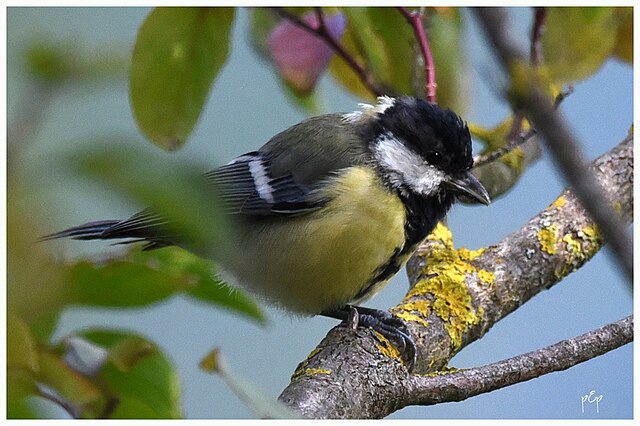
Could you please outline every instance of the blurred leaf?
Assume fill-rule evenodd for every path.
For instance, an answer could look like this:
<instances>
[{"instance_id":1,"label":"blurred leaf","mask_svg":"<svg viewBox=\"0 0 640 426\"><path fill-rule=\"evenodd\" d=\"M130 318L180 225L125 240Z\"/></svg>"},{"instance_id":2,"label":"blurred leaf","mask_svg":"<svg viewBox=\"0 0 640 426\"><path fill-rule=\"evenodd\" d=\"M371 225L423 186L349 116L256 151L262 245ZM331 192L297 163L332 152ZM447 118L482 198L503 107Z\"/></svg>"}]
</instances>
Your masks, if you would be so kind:
<instances>
[{"instance_id":1,"label":"blurred leaf","mask_svg":"<svg viewBox=\"0 0 640 426\"><path fill-rule=\"evenodd\" d=\"M157 302L180 292L185 292L196 299L232 310L260 323L265 323L266 319L258 304L250 297L241 291L225 284L215 278L213 263L177 247L167 247L163 249L145 252L133 247L126 257L99 264L93 264L87 261L81 261L69 266L68 285L68 303L113 307L128 307L143 306Z\"/></svg>"},{"instance_id":2,"label":"blurred leaf","mask_svg":"<svg viewBox=\"0 0 640 426\"><path fill-rule=\"evenodd\" d=\"M212 262L200 258L184 250L174 247L169 247L151 252L144 252L134 253L131 260L143 264L148 265L163 273L186 282L182 288L191 296L200 300L227 308L243 314L260 323L265 323L266 319L258 304L243 292L228 286L215 278L214 266Z\"/></svg>"},{"instance_id":3,"label":"blurred leaf","mask_svg":"<svg viewBox=\"0 0 640 426\"><path fill-rule=\"evenodd\" d=\"M269 56L267 46L267 39L280 20L277 15L267 8L253 7L249 8L250 28L251 46L261 57L269 59Z\"/></svg>"},{"instance_id":4,"label":"blurred leaf","mask_svg":"<svg viewBox=\"0 0 640 426\"><path fill-rule=\"evenodd\" d=\"M21 319L11 313L7 313L7 367L23 369L31 373L36 373L38 370L38 357L35 340L32 335L27 324Z\"/></svg>"},{"instance_id":5,"label":"blurred leaf","mask_svg":"<svg viewBox=\"0 0 640 426\"><path fill-rule=\"evenodd\" d=\"M179 236L180 241L192 250L206 252L212 247L224 243L225 217L218 211L214 185L203 177L203 173L186 164L178 164L154 153L144 153L131 147L110 147L105 149L84 151L73 155L69 160L70 166L84 175L91 177L118 189L124 194L146 206L156 213L167 219L168 223L164 230L170 235Z\"/></svg>"},{"instance_id":6,"label":"blurred leaf","mask_svg":"<svg viewBox=\"0 0 640 426\"><path fill-rule=\"evenodd\" d=\"M296 91L302 94L307 94L311 92L319 78L326 69L334 54L332 48L325 42L315 35L310 33L287 20L283 20L274 27L267 40L266 45L271 58L282 78ZM343 15L339 13L323 17L326 27L333 38L340 39L345 29L346 21ZM319 21L315 12L308 12L301 19L315 29L319 26Z\"/></svg>"},{"instance_id":7,"label":"blurred leaf","mask_svg":"<svg viewBox=\"0 0 640 426\"><path fill-rule=\"evenodd\" d=\"M375 101L376 97L360 79L354 70L340 57L334 56L329 66L329 71L335 80L343 86L347 90L357 96L368 100ZM351 28L353 24L349 24L341 40L341 43L344 49L351 54L355 61L361 65L365 64L365 59L359 50Z\"/></svg>"},{"instance_id":8,"label":"blurred leaf","mask_svg":"<svg viewBox=\"0 0 640 426\"><path fill-rule=\"evenodd\" d=\"M349 20L349 26L362 55L367 58L368 67L378 81L400 93L407 94L413 93L413 78L414 46L415 40L412 28L396 8L384 7L375 7L361 8L343 8Z\"/></svg>"},{"instance_id":9,"label":"blurred leaf","mask_svg":"<svg viewBox=\"0 0 640 426\"><path fill-rule=\"evenodd\" d=\"M7 392L7 419L26 419L37 418L36 414L32 409L28 403L28 395L37 395L37 389L32 375L23 369L7 367L7 374L6 388Z\"/></svg>"},{"instance_id":10,"label":"blurred leaf","mask_svg":"<svg viewBox=\"0 0 640 426\"><path fill-rule=\"evenodd\" d=\"M214 348L200 361L200 366L203 371L210 373L217 373L227 384L232 390L247 406L256 416L262 419L285 419L300 418L299 414L293 411L278 400L257 389L254 385L246 381L230 370L220 352L219 348Z\"/></svg>"},{"instance_id":11,"label":"blurred leaf","mask_svg":"<svg viewBox=\"0 0 640 426\"><path fill-rule=\"evenodd\" d=\"M560 85L588 77L598 69L612 52L616 41L617 27L615 9L604 7L555 7L549 9L542 41L544 64L548 68L552 82Z\"/></svg>"},{"instance_id":12,"label":"blurred leaf","mask_svg":"<svg viewBox=\"0 0 640 426\"><path fill-rule=\"evenodd\" d=\"M89 379L69 367L58 355L41 349L39 361L41 367L38 376L38 382L42 383L53 389L57 394L57 398L62 398L68 406L72 407L76 416L83 418L96 418L102 413L107 404L107 400L98 386Z\"/></svg>"},{"instance_id":13,"label":"blurred leaf","mask_svg":"<svg viewBox=\"0 0 640 426\"><path fill-rule=\"evenodd\" d=\"M533 139L523 145L515 148L495 161L474 168L474 175L480 180L492 199L496 198L504 194L518 182L525 169L526 165L536 160L539 156L537 147L528 145L537 143ZM493 128L484 128L469 122L469 129L472 136L484 144L483 155L505 146L513 125L513 116L511 115ZM523 120L520 130L526 130L531 127L527 121Z\"/></svg>"},{"instance_id":14,"label":"blurred leaf","mask_svg":"<svg viewBox=\"0 0 640 426\"><path fill-rule=\"evenodd\" d=\"M632 64L633 64L633 7L618 7L616 10L617 17L619 22L613 54L619 58Z\"/></svg>"},{"instance_id":15,"label":"blurred leaf","mask_svg":"<svg viewBox=\"0 0 640 426\"><path fill-rule=\"evenodd\" d=\"M111 416L113 418L181 418L180 399L180 388L179 379L172 365L160 351L154 345L142 338L132 334L100 330L91 330L80 335L92 342L105 348L111 353L110 362L106 364L100 374L100 379L117 399L117 404ZM119 368L126 364L126 369ZM116 365L112 362L117 359Z\"/></svg>"},{"instance_id":16,"label":"blurred leaf","mask_svg":"<svg viewBox=\"0 0 640 426\"><path fill-rule=\"evenodd\" d=\"M30 333L36 341L47 341L56 324L59 313L67 302L65 289L66 285L63 272L52 259L45 245L36 243L42 234L38 232L42 223L37 220L33 213L35 209L16 194L18 186L16 185L8 192L7 213L7 310L29 326Z\"/></svg>"},{"instance_id":17,"label":"blurred leaf","mask_svg":"<svg viewBox=\"0 0 640 426\"><path fill-rule=\"evenodd\" d=\"M468 71L465 61L466 54L462 44L462 22L460 8L439 8L436 12L427 15L426 27L428 28L428 39L435 65L437 89L437 101L440 106L449 108L463 115L467 109L468 103L462 94L464 82L468 81L467 76ZM424 87L424 70L419 70L422 77L420 88Z\"/></svg>"},{"instance_id":18,"label":"blurred leaf","mask_svg":"<svg viewBox=\"0 0 640 426\"><path fill-rule=\"evenodd\" d=\"M124 338L112 346L110 352L109 359L114 365L118 369L123 372L130 372L141 359L153 353L155 350L154 346L145 340L135 336Z\"/></svg>"},{"instance_id":19,"label":"blurred leaf","mask_svg":"<svg viewBox=\"0 0 640 426\"><path fill-rule=\"evenodd\" d=\"M135 44L130 72L130 93L132 109L139 127L150 140L164 149L172 150L185 143L199 117L213 81L227 59L234 16L234 8L177 8L161 7L153 10L141 27Z\"/></svg>"},{"instance_id":20,"label":"blurred leaf","mask_svg":"<svg viewBox=\"0 0 640 426\"><path fill-rule=\"evenodd\" d=\"M181 289L185 285L184 280L180 280L165 273L141 264L136 264L125 261L118 261L101 265L96 265L85 260L70 266L70 274L68 278L70 298L69 302L85 305L112 307L130 307L147 305L165 299Z\"/></svg>"},{"instance_id":21,"label":"blurred leaf","mask_svg":"<svg viewBox=\"0 0 640 426\"><path fill-rule=\"evenodd\" d=\"M26 399L30 395L37 395L37 390L34 380L35 375L39 371L38 356L36 344L27 324L15 315L7 313L7 381L6 385L7 395L7 418L34 418L35 414L28 405Z\"/></svg>"},{"instance_id":22,"label":"blurred leaf","mask_svg":"<svg viewBox=\"0 0 640 426\"><path fill-rule=\"evenodd\" d=\"M124 77L127 64L127 56L118 52L102 49L98 55L84 52L72 42L45 40L35 40L27 49L26 56L26 67L28 72L43 81L50 83L60 83L75 80L91 80L117 78Z\"/></svg>"}]
</instances>

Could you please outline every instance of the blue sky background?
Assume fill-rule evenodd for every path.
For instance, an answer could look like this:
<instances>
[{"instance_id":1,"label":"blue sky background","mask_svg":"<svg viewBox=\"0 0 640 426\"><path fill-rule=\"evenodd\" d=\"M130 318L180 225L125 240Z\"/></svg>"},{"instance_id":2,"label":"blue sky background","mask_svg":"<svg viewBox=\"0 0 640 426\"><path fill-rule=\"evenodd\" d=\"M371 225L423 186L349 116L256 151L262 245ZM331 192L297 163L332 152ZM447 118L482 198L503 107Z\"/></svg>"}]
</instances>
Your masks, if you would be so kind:
<instances>
[{"instance_id":1,"label":"blue sky background","mask_svg":"<svg viewBox=\"0 0 640 426\"><path fill-rule=\"evenodd\" d=\"M134 331L156 342L175 364L181 376L184 414L191 418L241 418L253 416L220 379L201 372L196 364L213 346L220 346L232 369L275 398L287 384L295 368L336 322L325 318L299 318L265 307L271 323L265 328L231 314L179 297L146 309L117 310L74 308L64 312L54 339L87 327L104 326ZM48 232L96 219L126 217L140 208L98 185L56 169L55 158L106 135L130 141L145 149L157 150L140 135L130 113L126 79L101 84L70 86L56 97L25 159L25 166L36 189L26 196L51 214L41 228ZM265 143L271 136L306 117L287 99L275 74L249 47L247 12L240 9L234 29L231 56L216 81L206 107L189 143L172 156L215 167ZM632 314L632 295L606 250L560 284L539 295L493 327L485 337L464 349L449 365L457 367L478 366L530 351L583 333ZM579 366L464 401L429 407L410 407L394 414L392 418L629 418L633 416L633 348L631 344ZM149 9L60 8L56 9L12 8L8 9L8 112L9 124L31 88L21 63L25 46L37 37L73 42L85 51L108 49L130 52L137 32ZM633 76L632 67L610 59L593 78L575 85L575 92L561 106L589 158L594 158L622 141L633 121ZM448 218L456 245L476 248L494 243L516 230L556 198L565 186L545 149L542 159L527 171L519 184L505 197L498 199L489 207L455 206ZM499 72L470 14L465 12L465 44L470 65L467 120L487 126L500 122L508 112L508 106L497 98L492 83L499 80ZM329 77L322 79L319 89L325 112L354 110L360 100L346 94ZM61 241L55 247L65 256L76 257L118 250L107 243ZM385 309L399 302L408 287L403 271L368 305ZM514 10L514 30L526 40L530 23L529 9ZM603 396L598 415L592 408L581 412L581 397L593 390ZM64 412L47 405L52 416L64 416Z\"/></svg>"}]
</instances>

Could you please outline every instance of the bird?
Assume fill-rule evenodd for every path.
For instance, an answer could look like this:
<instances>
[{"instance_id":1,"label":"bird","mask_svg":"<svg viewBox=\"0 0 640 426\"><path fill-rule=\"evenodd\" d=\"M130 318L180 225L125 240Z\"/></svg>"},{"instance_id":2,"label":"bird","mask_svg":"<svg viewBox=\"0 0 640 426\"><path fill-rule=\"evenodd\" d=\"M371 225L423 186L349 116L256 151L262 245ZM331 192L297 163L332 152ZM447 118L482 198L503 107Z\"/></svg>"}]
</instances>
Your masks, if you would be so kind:
<instances>
[{"instance_id":1,"label":"bird","mask_svg":"<svg viewBox=\"0 0 640 426\"><path fill-rule=\"evenodd\" d=\"M402 357L411 371L416 361L416 348L404 321L385 311L359 306L378 292L403 266L460 196L488 205L491 201L486 189L471 172L473 165L471 138L467 124L454 112L419 98L379 96L375 105L360 104L358 110L347 113L333 113L311 117L277 134L261 147L207 173L203 177L215 187L217 198L212 200L230 219L233 230L223 245L218 244L199 254L212 258L223 281L242 287L264 300L294 314L328 316L356 326L373 328L401 349ZM125 243L144 242L143 250L152 250L175 244L189 250L189 241L167 230L168 220L147 208L124 220L104 220L91 222L48 235L44 239L70 238L80 240L120 239Z\"/></svg>"}]
</instances>

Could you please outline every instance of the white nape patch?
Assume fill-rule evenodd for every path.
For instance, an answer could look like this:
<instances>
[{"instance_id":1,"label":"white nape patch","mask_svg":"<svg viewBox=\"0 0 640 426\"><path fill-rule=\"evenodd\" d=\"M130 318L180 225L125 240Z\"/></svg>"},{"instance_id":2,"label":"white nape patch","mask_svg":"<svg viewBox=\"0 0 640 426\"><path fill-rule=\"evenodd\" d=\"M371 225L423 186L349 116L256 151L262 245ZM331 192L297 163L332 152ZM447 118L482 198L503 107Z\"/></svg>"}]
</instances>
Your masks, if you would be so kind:
<instances>
[{"instance_id":1,"label":"white nape patch","mask_svg":"<svg viewBox=\"0 0 640 426\"><path fill-rule=\"evenodd\" d=\"M401 141L389 134L382 134L376 141L374 145L374 156L384 170L388 172L392 184L399 188L408 186L412 191L426 196L430 196L436 194L440 185L445 180L445 173L437 168L427 163L423 158L406 147Z\"/></svg>"},{"instance_id":2,"label":"white nape patch","mask_svg":"<svg viewBox=\"0 0 640 426\"><path fill-rule=\"evenodd\" d=\"M357 105L362 109L349 113L343 114L342 119L349 123L355 123L363 118L368 117L372 117L378 114L382 114L385 110L394 105L396 99L388 96L381 96L377 98L378 104L375 106L369 104L361 103Z\"/></svg>"},{"instance_id":3,"label":"white nape patch","mask_svg":"<svg viewBox=\"0 0 640 426\"><path fill-rule=\"evenodd\" d=\"M255 188L258 192L259 196L264 200L272 204L274 200L273 195L273 189L269 183L270 179L264 166L260 158L256 158L248 163L249 169L253 179Z\"/></svg>"}]
</instances>

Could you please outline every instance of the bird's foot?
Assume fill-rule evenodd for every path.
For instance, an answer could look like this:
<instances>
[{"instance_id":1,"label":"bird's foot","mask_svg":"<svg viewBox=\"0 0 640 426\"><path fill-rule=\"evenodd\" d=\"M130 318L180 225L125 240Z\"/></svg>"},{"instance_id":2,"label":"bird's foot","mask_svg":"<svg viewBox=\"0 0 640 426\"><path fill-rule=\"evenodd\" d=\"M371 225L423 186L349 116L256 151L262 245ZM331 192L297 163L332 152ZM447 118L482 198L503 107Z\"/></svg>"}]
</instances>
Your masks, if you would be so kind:
<instances>
[{"instance_id":1,"label":"bird's foot","mask_svg":"<svg viewBox=\"0 0 640 426\"><path fill-rule=\"evenodd\" d=\"M415 367L417 352L415 343L409 333L406 324L402 319L392 316L389 312L370 308L347 305L343 307L322 313L322 315L342 320L341 325L353 329L360 327L368 327L379 333L391 342L398 349L405 364L410 373Z\"/></svg>"}]
</instances>

